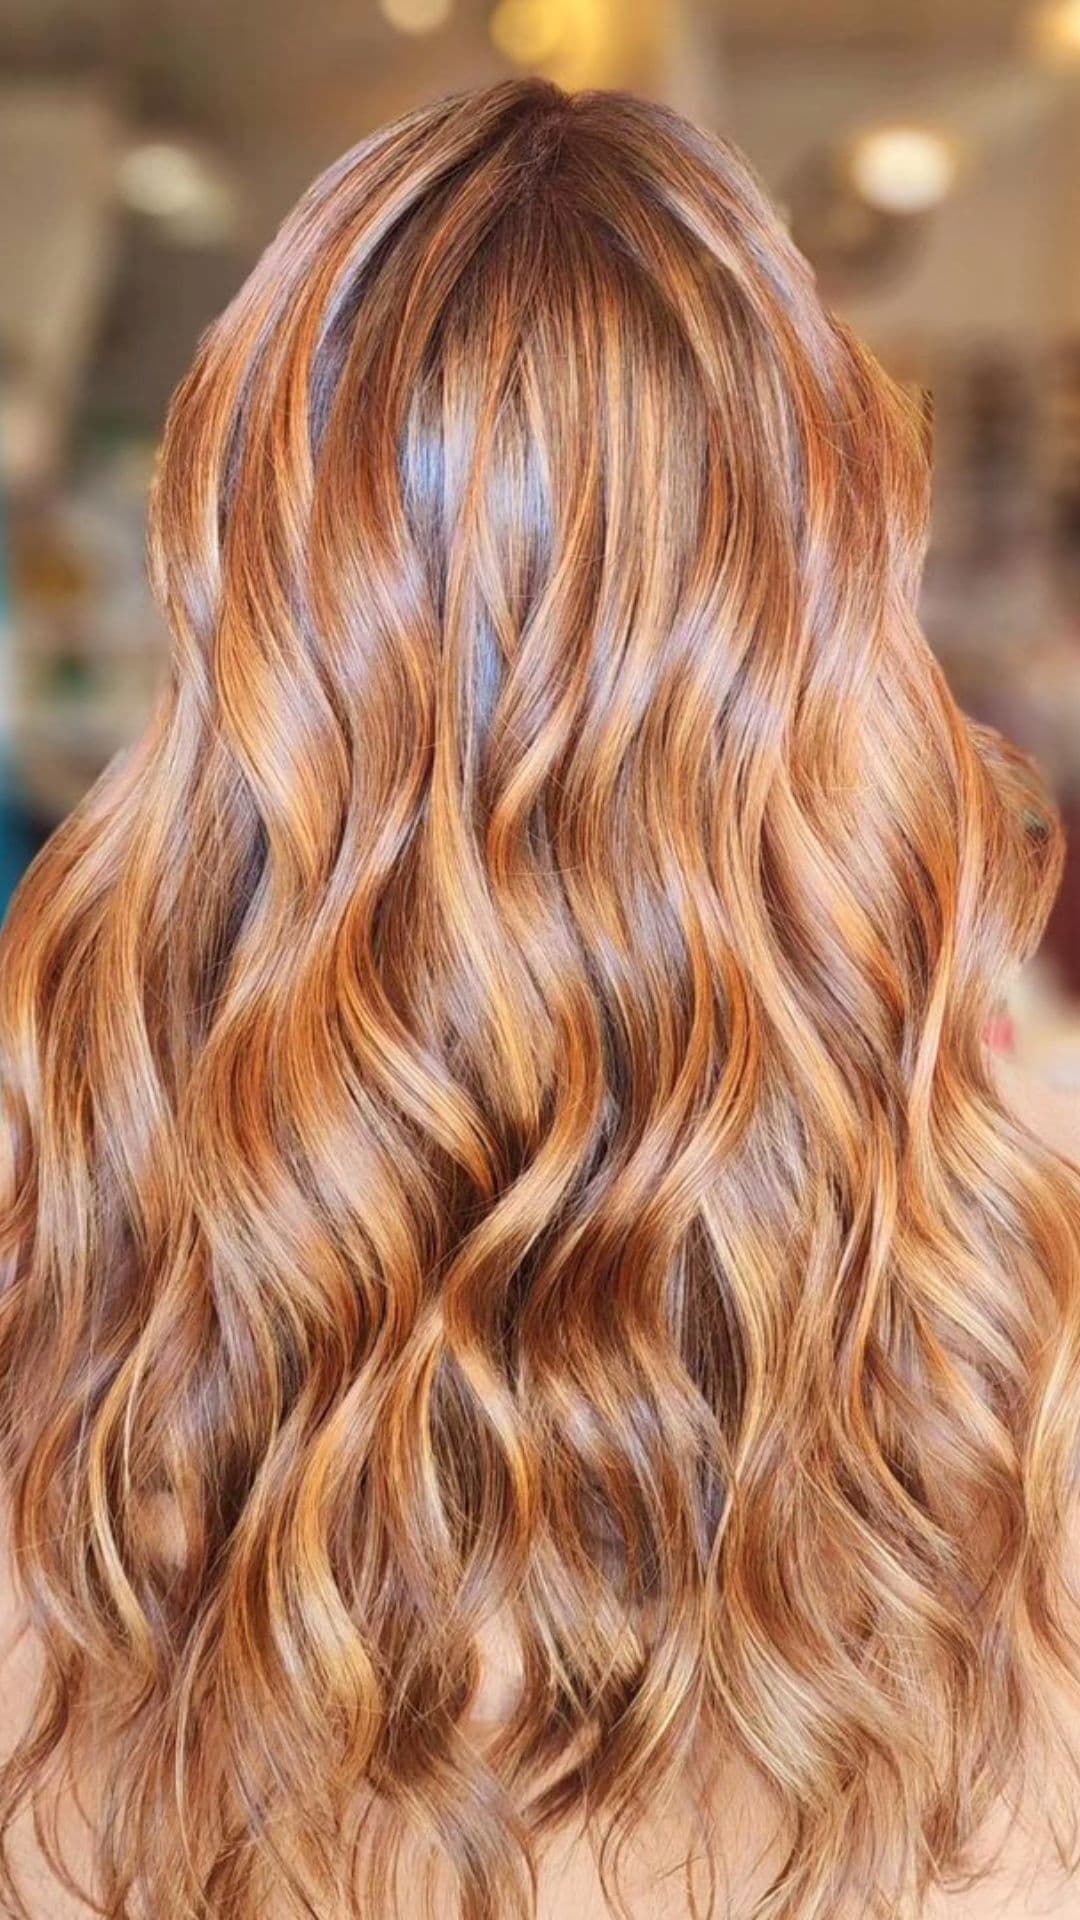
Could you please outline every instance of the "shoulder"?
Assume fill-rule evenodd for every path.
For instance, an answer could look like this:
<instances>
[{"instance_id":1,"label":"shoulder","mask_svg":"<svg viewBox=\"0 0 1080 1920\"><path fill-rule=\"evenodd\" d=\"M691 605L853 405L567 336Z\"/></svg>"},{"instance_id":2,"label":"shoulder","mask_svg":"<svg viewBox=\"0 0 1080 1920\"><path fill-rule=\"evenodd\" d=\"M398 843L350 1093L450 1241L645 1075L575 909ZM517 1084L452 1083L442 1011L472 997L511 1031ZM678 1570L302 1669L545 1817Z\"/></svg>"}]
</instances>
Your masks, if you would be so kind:
<instances>
[{"instance_id":1,"label":"shoulder","mask_svg":"<svg viewBox=\"0 0 1080 1920\"><path fill-rule=\"evenodd\" d=\"M1080 1087L1056 1083L1048 1074L1019 1056L994 1055L994 1079L1004 1103L1011 1113L1053 1151L1080 1164Z\"/></svg>"}]
</instances>

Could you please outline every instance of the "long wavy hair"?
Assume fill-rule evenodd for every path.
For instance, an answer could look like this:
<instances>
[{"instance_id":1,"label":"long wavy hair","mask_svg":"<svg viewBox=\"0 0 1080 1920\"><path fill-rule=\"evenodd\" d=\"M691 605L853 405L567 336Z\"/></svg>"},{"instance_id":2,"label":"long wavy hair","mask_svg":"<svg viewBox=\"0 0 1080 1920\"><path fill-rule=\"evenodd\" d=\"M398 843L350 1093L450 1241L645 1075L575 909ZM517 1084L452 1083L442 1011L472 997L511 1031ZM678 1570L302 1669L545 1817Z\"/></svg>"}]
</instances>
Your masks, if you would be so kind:
<instances>
[{"instance_id":1,"label":"long wavy hair","mask_svg":"<svg viewBox=\"0 0 1080 1920\"><path fill-rule=\"evenodd\" d=\"M708 1785L733 1758L767 1789L782 1846L751 1911L772 1920L915 1911L934 1880L954 1873L1030 1739L1042 1675L1068 1659L1065 1533L1078 1418L1080 1181L1004 1110L983 1038L1006 979L1037 942L1061 864L1057 822L1025 763L957 711L916 619L929 483L919 412L818 300L811 272L740 157L656 104L524 81L438 101L370 137L315 182L200 348L171 408L152 504L151 570L175 646L156 714L39 854L10 909L0 959L3 1131L0 1441L14 1567L42 1653L37 1700L0 1778L3 1832L32 1807L47 1851L60 1784L109 1752L95 1817L94 1898L111 1920L392 1914L402 1874L468 1920L532 1913L545 1840L582 1816L615 1907L626 1836L689 1782L711 1875L687 1902L716 1908L724 1835ZM503 1712L477 1715L492 1633L513 1653Z\"/></svg>"}]
</instances>

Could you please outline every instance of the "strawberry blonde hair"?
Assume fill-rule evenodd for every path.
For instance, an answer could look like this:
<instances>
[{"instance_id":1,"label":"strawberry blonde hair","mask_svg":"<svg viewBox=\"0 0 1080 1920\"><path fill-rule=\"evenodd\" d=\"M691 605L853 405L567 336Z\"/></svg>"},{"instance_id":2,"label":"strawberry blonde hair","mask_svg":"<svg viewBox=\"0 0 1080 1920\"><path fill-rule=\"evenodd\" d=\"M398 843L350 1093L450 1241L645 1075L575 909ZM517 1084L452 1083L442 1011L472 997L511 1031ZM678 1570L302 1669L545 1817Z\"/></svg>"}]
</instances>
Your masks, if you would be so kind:
<instances>
[{"instance_id":1,"label":"strawberry blonde hair","mask_svg":"<svg viewBox=\"0 0 1080 1920\"><path fill-rule=\"evenodd\" d=\"M238 1919L392 1913L406 1839L470 1920L531 1913L538 1846L582 1814L616 1903L622 1841L675 1783L708 1780L709 1755L746 1761L772 1794L783 1849L754 1911L773 1920L900 1912L953 1870L1027 1741L1037 1672L1064 1657L1064 1532L1077 1418L1079 1179L1002 1110L983 1037L1005 979L1037 942L1061 863L1057 825L1025 764L957 711L915 615L929 482L918 413L818 299L811 273L740 157L656 104L525 81L438 101L372 136L315 182L200 348L170 412L152 506L151 571L175 641L168 684L144 736L110 766L34 863L9 914L0 961L4 1165L0 1436L14 1563L44 1655L33 1720L0 1776L3 1828L34 1804L47 1845L50 1798L92 1750L114 1755L95 1818L95 1894L106 1915ZM506 1719L482 1737L473 1722L483 1632L508 1624L519 1671Z\"/></svg>"}]
</instances>

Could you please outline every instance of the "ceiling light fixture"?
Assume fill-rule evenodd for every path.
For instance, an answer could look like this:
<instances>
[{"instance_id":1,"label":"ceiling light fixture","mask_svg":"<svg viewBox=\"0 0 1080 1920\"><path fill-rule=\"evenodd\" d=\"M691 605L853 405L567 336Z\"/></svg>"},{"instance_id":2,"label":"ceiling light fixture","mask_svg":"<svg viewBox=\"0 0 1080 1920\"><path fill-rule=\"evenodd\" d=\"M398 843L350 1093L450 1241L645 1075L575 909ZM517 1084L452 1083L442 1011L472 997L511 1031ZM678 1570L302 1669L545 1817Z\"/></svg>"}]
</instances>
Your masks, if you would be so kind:
<instances>
[{"instance_id":1,"label":"ceiling light fixture","mask_svg":"<svg viewBox=\"0 0 1080 1920\"><path fill-rule=\"evenodd\" d=\"M495 48L516 65L527 68L538 68L558 51L566 30L566 10L556 0L501 0L490 17L489 30Z\"/></svg>"},{"instance_id":2,"label":"ceiling light fixture","mask_svg":"<svg viewBox=\"0 0 1080 1920\"><path fill-rule=\"evenodd\" d=\"M238 209L233 185L213 158L181 139L142 138L132 143L120 157L117 169L117 188L122 201L133 212L157 223L175 241L196 246L220 244L233 236Z\"/></svg>"},{"instance_id":3,"label":"ceiling light fixture","mask_svg":"<svg viewBox=\"0 0 1080 1920\"><path fill-rule=\"evenodd\" d=\"M1052 65L1067 65L1080 63L1080 0L1050 0L1049 4L1042 5L1035 10L1030 21L1032 45L1037 56Z\"/></svg>"},{"instance_id":4,"label":"ceiling light fixture","mask_svg":"<svg viewBox=\"0 0 1080 1920\"><path fill-rule=\"evenodd\" d=\"M452 13L452 0L380 0L380 8L387 21L398 30L406 34L420 35L434 31L446 23Z\"/></svg>"},{"instance_id":5,"label":"ceiling light fixture","mask_svg":"<svg viewBox=\"0 0 1080 1920\"><path fill-rule=\"evenodd\" d=\"M956 155L950 142L937 131L911 126L892 126L870 130L857 138L850 151L850 175L857 192L868 204L884 212L900 215L912 215L925 212L939 204L953 188L957 170Z\"/></svg>"}]
</instances>

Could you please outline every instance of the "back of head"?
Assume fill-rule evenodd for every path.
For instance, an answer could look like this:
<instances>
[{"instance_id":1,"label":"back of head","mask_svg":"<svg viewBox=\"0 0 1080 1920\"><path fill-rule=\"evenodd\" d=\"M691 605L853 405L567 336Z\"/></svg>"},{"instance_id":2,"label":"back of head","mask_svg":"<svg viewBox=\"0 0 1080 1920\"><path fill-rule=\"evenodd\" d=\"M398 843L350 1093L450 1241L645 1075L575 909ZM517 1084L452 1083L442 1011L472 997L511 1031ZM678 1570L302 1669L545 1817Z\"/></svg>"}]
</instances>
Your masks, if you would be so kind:
<instances>
[{"instance_id":1,"label":"back of head","mask_svg":"<svg viewBox=\"0 0 1080 1920\"><path fill-rule=\"evenodd\" d=\"M1038 939L1060 860L1056 826L1024 764L957 713L914 611L927 514L927 463L915 411L819 302L810 273L739 157L653 104L527 82L441 101L374 135L314 184L202 346L171 410L152 514L152 572L176 642L169 682L147 734L110 768L30 870L7 923L0 972L6 1153L0 1426L17 1561L47 1652L37 1721L2 1777L8 1818L108 1725L119 1754L98 1831L104 1911L256 1920L274 1883L298 1914L392 1912L394 1842L419 1834L451 1870L466 1920L528 1911L536 1838L579 1810L613 1846L661 1791L717 1755L740 1754L773 1787L790 1848L763 1913L797 1920L871 1908L953 1866L1025 1737L1027 1667L1059 1646L1062 1512L1074 1434L1080 1217L1076 1178L1002 1114L982 1038L1004 978ZM483 1633L509 1622L519 1678L496 1738L471 1730Z\"/></svg>"}]
</instances>

